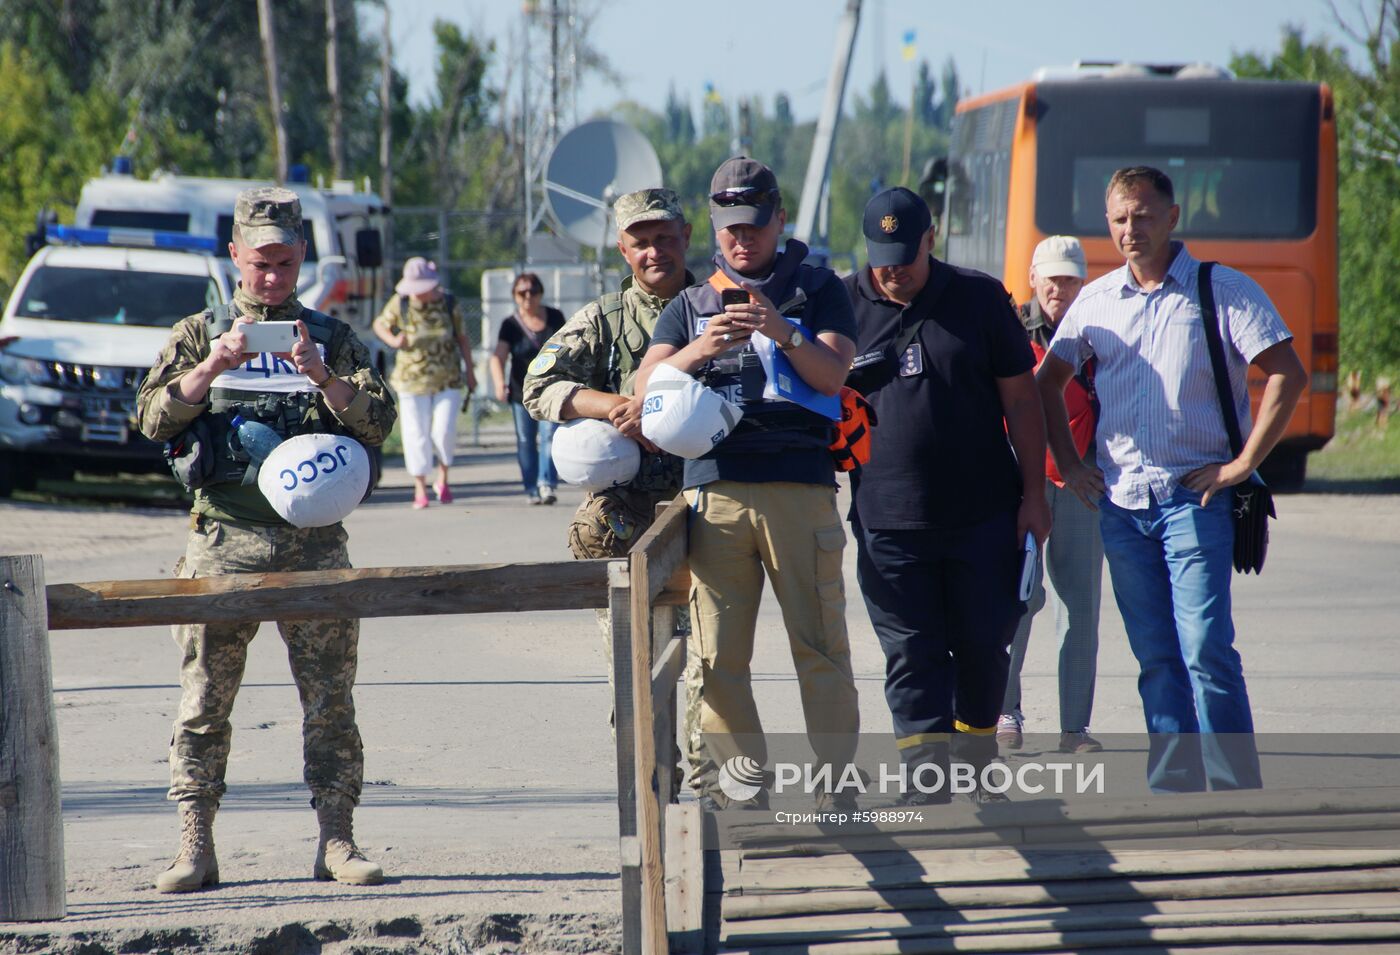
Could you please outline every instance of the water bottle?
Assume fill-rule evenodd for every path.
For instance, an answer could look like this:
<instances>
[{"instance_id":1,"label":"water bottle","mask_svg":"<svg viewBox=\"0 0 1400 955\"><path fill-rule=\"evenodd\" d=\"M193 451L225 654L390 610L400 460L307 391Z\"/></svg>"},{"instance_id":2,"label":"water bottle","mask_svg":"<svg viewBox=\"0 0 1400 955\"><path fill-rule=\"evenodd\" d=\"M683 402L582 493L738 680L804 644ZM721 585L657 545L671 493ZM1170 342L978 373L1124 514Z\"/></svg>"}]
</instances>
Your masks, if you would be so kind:
<instances>
[{"instance_id":1,"label":"water bottle","mask_svg":"<svg viewBox=\"0 0 1400 955\"><path fill-rule=\"evenodd\" d=\"M274 429L260 422L248 420L237 414L231 421L232 432L236 437L236 443L251 462L254 471L284 439Z\"/></svg>"}]
</instances>

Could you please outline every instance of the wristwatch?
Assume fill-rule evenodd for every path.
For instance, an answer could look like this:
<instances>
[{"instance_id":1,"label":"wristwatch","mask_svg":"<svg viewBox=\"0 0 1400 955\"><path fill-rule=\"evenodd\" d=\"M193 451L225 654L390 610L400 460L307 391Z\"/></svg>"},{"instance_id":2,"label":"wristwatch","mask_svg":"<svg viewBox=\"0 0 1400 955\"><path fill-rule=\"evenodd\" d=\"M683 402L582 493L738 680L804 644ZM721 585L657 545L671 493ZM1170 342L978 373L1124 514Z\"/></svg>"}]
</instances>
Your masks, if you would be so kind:
<instances>
[{"instance_id":1,"label":"wristwatch","mask_svg":"<svg viewBox=\"0 0 1400 955\"><path fill-rule=\"evenodd\" d=\"M802 345L806 340L800 329L794 328L791 335L786 343L780 343L777 347L781 350L786 351L790 351Z\"/></svg>"},{"instance_id":2,"label":"wristwatch","mask_svg":"<svg viewBox=\"0 0 1400 955\"><path fill-rule=\"evenodd\" d=\"M327 367L327 375L322 381L318 382L312 381L313 387L319 390L323 390L336 380L337 376Z\"/></svg>"}]
</instances>

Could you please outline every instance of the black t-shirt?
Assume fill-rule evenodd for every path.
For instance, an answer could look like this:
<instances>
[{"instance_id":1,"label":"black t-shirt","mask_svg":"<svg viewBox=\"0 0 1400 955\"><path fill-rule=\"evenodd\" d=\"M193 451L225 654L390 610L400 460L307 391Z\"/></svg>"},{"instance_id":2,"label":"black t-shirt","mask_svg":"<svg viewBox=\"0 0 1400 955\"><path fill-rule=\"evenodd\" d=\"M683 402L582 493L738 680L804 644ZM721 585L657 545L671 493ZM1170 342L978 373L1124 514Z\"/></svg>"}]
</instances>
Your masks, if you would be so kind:
<instances>
[{"instance_id":1,"label":"black t-shirt","mask_svg":"<svg viewBox=\"0 0 1400 955\"><path fill-rule=\"evenodd\" d=\"M890 352L901 330L927 315L907 351L885 370L865 379L879 421L872 434L871 458L855 479L853 510L865 528L907 530L967 527L1019 505L1022 493L1020 472L1007 436L997 380L1030 372L1036 363L1024 329L1004 287L990 275L931 260L931 275L924 289L907 308L880 296L867 266L843 280L854 307L858 326L857 359L883 349Z\"/></svg>"},{"instance_id":2,"label":"black t-shirt","mask_svg":"<svg viewBox=\"0 0 1400 955\"><path fill-rule=\"evenodd\" d=\"M721 480L749 483L786 482L835 486L835 474L832 454L825 448L786 449L772 453L724 453L723 444L704 458L685 461L684 486L690 488ZM835 332L855 341L856 325L849 298L835 273L821 268L826 276L807 274L801 281L804 288L811 288L801 314L788 316L799 323L805 338L812 340L821 332ZM690 341L691 318L698 314L693 303L705 286L698 286L684 292L668 304L659 316L651 344L664 344L683 349Z\"/></svg>"},{"instance_id":3,"label":"black t-shirt","mask_svg":"<svg viewBox=\"0 0 1400 955\"><path fill-rule=\"evenodd\" d=\"M545 329L535 334L526 329L517 316L513 314L503 321L498 334L498 342L505 342L509 346L508 401L512 403L522 403L523 383L529 366L547 340L565 324L565 316L556 308L545 306Z\"/></svg>"}]
</instances>

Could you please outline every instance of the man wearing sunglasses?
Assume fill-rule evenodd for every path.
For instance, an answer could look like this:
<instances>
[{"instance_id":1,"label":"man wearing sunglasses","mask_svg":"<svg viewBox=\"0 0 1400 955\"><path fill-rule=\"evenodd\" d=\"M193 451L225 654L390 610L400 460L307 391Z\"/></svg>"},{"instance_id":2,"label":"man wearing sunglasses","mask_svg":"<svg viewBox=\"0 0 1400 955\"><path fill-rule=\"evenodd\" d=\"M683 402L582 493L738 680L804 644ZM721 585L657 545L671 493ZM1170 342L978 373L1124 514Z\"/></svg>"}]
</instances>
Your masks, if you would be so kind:
<instances>
[{"instance_id":1,"label":"man wearing sunglasses","mask_svg":"<svg viewBox=\"0 0 1400 955\"><path fill-rule=\"evenodd\" d=\"M713 764L690 781L706 809L724 808L736 803L723 790L718 766L742 756L764 764L767 752L750 684L750 663L765 569L780 602L799 681L807 728L819 763L830 763L838 780L854 754L859 721L846 628L842 562L845 535L836 509L831 420L794 402L773 397L750 338L765 335L810 390L829 397L838 394L854 351L855 325L850 302L833 271L803 264L808 248L794 239L778 250L786 219L776 179L770 168L745 156L722 163L712 179L710 211L720 250L714 261L716 272L707 283L684 290L662 313L638 378L642 393L653 368L663 362L699 379L743 407L740 423L701 458L685 461L684 490L692 511L689 551L693 624L703 662L700 725ZM818 793L818 804L835 808L854 805L848 794ZM767 798L762 789L746 803L761 806Z\"/></svg>"}]
</instances>

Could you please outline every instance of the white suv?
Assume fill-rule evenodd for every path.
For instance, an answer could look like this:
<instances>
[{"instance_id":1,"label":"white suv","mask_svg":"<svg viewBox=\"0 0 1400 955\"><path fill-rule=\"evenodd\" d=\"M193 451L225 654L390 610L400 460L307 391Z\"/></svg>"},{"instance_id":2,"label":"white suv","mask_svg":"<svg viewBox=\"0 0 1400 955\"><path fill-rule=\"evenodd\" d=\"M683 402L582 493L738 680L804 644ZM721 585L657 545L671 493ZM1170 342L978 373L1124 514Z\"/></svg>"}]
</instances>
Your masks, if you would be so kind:
<instances>
[{"instance_id":1,"label":"white suv","mask_svg":"<svg viewBox=\"0 0 1400 955\"><path fill-rule=\"evenodd\" d=\"M33 486L38 476L68 478L75 469L98 473L163 471L161 447L140 435L135 418L135 392L179 319L230 299L233 285L224 263L209 252L85 245L41 247L25 268L0 318L0 497Z\"/></svg>"}]
</instances>

